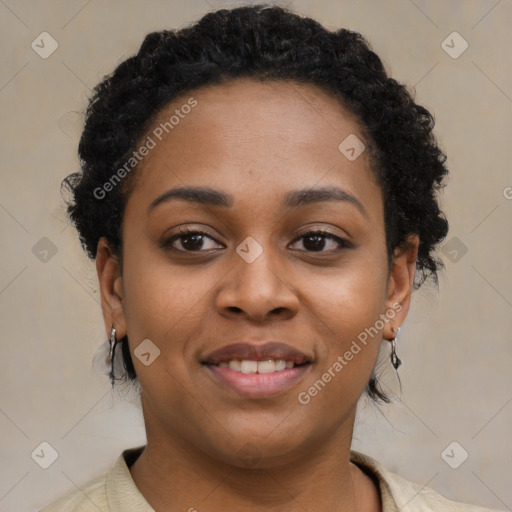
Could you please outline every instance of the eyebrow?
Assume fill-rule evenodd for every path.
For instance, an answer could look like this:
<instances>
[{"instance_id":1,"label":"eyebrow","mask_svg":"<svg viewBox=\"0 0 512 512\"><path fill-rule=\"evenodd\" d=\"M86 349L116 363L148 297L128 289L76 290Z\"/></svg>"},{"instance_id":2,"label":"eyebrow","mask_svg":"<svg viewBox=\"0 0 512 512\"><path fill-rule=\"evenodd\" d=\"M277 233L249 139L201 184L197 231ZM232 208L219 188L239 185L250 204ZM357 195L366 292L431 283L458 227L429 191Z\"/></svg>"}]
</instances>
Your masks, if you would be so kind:
<instances>
[{"instance_id":1,"label":"eyebrow","mask_svg":"<svg viewBox=\"0 0 512 512\"><path fill-rule=\"evenodd\" d=\"M197 203L208 206L212 206L228 208L233 206L234 202L233 196L227 193L207 187L201 186L187 186L181 187L173 188L163 193L151 202L148 208L148 214L159 205L172 200L183 200ZM293 191L286 193L283 199L283 206L290 208L296 208L302 206L323 202L331 202L336 201L347 202L355 206L368 219L368 215L363 205L358 199L348 192L338 187L332 186L327 187L302 189Z\"/></svg>"}]
</instances>

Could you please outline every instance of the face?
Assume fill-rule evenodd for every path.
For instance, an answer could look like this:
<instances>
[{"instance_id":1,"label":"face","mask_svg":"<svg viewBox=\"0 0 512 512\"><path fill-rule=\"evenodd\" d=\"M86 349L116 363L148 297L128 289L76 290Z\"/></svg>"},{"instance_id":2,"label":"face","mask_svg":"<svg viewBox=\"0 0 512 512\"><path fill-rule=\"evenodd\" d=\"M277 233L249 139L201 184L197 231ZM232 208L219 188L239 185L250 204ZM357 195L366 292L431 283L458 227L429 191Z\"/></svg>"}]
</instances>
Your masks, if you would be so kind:
<instances>
[{"instance_id":1,"label":"face","mask_svg":"<svg viewBox=\"0 0 512 512\"><path fill-rule=\"evenodd\" d=\"M149 442L156 439L162 446L181 445L234 465L244 465L244 451L252 444L262 466L278 465L314 450L327 439L350 440L357 402L371 376L383 337L392 340L391 326L400 326L407 312L414 268L415 250L396 254L393 265L388 269L382 192L371 171L368 150L354 159L350 149L344 153L338 147L349 136L364 140L355 118L335 99L315 86L286 82L261 83L239 79L222 85L198 89L165 107L147 134L155 144L138 165L135 183L127 203L123 224L123 273L103 238L99 245L97 263L107 333L113 323L119 339L127 334L135 368L142 388L142 403ZM201 188L204 194L185 193L188 188Z\"/></svg>"}]
</instances>

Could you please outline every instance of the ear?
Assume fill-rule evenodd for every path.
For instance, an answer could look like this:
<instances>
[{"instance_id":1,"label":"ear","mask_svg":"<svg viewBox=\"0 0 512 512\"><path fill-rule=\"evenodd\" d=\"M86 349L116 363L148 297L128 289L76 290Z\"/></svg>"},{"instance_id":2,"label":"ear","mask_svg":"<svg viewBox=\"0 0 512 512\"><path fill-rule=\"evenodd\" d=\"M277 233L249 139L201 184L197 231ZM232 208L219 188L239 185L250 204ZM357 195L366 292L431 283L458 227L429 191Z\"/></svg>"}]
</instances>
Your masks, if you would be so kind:
<instances>
[{"instance_id":1,"label":"ear","mask_svg":"<svg viewBox=\"0 0 512 512\"><path fill-rule=\"evenodd\" d=\"M122 338L126 335L126 325L123 307L123 293L122 278L118 259L113 253L105 237L101 237L98 243L96 261L96 267L100 288L102 310L107 336L111 336L110 335L112 325L116 330L116 337L118 340Z\"/></svg>"},{"instance_id":2,"label":"ear","mask_svg":"<svg viewBox=\"0 0 512 512\"><path fill-rule=\"evenodd\" d=\"M383 331L383 338L390 340L394 339L396 335L391 329L402 326L409 310L411 295L413 288L416 265L419 243L419 239L418 235L410 235L405 243L403 248L397 248L394 253L392 260L388 285L386 306L388 310L394 310L396 313L392 320L386 325Z\"/></svg>"}]
</instances>

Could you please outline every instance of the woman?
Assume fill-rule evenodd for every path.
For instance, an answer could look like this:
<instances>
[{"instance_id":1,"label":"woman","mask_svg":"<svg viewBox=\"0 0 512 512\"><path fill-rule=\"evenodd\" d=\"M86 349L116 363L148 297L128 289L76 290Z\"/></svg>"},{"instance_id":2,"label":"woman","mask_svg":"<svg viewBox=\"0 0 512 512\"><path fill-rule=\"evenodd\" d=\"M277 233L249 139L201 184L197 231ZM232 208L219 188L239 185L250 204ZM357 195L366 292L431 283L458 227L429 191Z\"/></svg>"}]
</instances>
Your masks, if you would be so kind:
<instances>
[{"instance_id":1,"label":"woman","mask_svg":"<svg viewBox=\"0 0 512 512\"><path fill-rule=\"evenodd\" d=\"M435 281L440 264L434 249L447 234L447 224L435 197L447 173L446 157L436 144L431 113L415 103L405 88L387 75L380 60L360 34L343 29L331 33L312 20L277 7L257 6L211 12L190 28L148 34L137 55L125 61L97 87L91 101L79 149L83 173L67 178L75 198L68 211L88 255L96 261L104 320L109 339L112 384L120 377L115 361L121 355L126 376L139 385L147 436L147 446L125 450L111 470L43 511L218 511L222 510L339 511L484 510L453 502L391 473L370 457L350 450L357 403L364 392L377 401L389 401L373 372L383 339L389 341L391 365L400 367L395 340L408 312L412 290L429 278Z\"/></svg>"}]
</instances>

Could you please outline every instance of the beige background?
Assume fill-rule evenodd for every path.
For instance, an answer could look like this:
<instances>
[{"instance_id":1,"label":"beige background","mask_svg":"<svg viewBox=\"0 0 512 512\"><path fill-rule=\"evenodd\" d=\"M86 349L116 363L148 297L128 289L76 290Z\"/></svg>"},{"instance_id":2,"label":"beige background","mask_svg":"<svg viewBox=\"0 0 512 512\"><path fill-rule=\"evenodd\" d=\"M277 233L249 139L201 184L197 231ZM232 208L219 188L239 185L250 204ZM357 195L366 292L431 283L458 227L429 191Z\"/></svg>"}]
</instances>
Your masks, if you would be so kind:
<instances>
[{"instance_id":1,"label":"beige background","mask_svg":"<svg viewBox=\"0 0 512 512\"><path fill-rule=\"evenodd\" d=\"M315 17L330 28L344 27L363 32L395 78L416 88L417 100L435 114L438 139L448 155L452 176L441 200L450 222L449 245L441 255L447 266L437 291L431 286L417 292L410 316L400 334L399 355L405 362L400 371L403 387L402 401L380 409L362 403L353 447L375 457L406 478L434 488L450 498L504 510L512 510L512 453L510 429L512 421L512 279L511 264L512 174L510 170L510 137L512 125L512 78L510 56L512 44L512 1L470 0L303 1L288 2L299 12ZM76 151L83 108L92 87L119 62L137 50L145 34L154 30L184 26L214 8L233 4L211 0L163 1L53 1L1 0L0 5L0 37L3 49L0 73L1 163L0 216L2 251L0 279L0 330L2 334L0 368L0 511L32 511L108 469L123 449L145 443L144 430L136 396L110 392L109 381L90 368L93 354L106 339L101 317L95 270L79 246L75 231L68 226L59 189L60 180L77 167ZM32 451L45 440L60 454L57 460L45 471L31 457ZM42 59L30 46L42 31L50 33L60 46L48 59ZM440 455L455 440L470 454L458 469L452 469ZM456 60L449 56L440 45L455 30L470 44ZM58 251L44 263L32 250L43 236L49 238ZM385 384L397 391L396 379L384 356ZM456 447L452 460L464 453Z\"/></svg>"}]
</instances>

